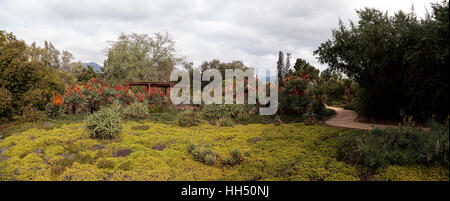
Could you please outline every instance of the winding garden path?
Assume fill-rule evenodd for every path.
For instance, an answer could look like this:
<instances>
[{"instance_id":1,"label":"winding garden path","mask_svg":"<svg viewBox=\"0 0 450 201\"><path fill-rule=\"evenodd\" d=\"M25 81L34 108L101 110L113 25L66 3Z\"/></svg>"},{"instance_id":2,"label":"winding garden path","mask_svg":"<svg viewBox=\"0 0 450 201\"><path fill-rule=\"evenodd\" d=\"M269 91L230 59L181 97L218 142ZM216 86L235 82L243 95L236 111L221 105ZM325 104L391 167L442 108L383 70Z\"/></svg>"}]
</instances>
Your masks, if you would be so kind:
<instances>
[{"instance_id":1,"label":"winding garden path","mask_svg":"<svg viewBox=\"0 0 450 201\"><path fill-rule=\"evenodd\" d=\"M351 110L347 110L342 108L329 106L326 105L327 108L336 111L336 116L326 121L325 120L325 124L332 126L357 129L370 130L374 128L378 128L395 127L390 125L374 124L365 123L357 122L355 121L358 117L357 113Z\"/></svg>"}]
</instances>

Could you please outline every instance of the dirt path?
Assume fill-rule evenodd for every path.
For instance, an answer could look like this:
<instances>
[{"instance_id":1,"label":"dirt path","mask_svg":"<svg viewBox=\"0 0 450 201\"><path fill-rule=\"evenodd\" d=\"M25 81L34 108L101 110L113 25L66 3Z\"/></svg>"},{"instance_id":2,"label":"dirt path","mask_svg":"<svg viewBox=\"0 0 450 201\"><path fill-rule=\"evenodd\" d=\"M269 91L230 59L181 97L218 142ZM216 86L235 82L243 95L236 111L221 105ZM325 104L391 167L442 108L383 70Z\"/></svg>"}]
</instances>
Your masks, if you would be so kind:
<instances>
[{"instance_id":1,"label":"dirt path","mask_svg":"<svg viewBox=\"0 0 450 201\"><path fill-rule=\"evenodd\" d=\"M325 124L332 126L357 129L370 130L374 128L378 128L395 127L390 125L373 124L357 122L354 120L356 120L358 116L356 112L337 107L325 106L329 109L335 110L337 115L329 120L325 121Z\"/></svg>"}]
</instances>

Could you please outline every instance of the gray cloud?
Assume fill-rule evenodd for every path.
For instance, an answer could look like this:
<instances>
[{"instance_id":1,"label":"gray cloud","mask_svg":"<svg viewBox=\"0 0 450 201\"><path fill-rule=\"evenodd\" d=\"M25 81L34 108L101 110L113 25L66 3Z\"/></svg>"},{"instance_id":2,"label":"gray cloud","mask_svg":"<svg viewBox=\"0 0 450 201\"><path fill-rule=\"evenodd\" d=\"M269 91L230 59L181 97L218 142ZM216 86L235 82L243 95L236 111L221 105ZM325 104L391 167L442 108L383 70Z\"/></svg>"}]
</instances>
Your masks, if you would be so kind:
<instances>
[{"instance_id":1,"label":"gray cloud","mask_svg":"<svg viewBox=\"0 0 450 201\"><path fill-rule=\"evenodd\" d=\"M352 0L329 0L325 1L307 0L298 1L294 0L277 1L273 0L262 1L258 0L240 1L190 0L183 1L163 0L142 1L106 0L99 1L85 0L62 1L50 0L46 1L28 0L19 1L11 0L1 0L0 5L0 29L12 32L29 43L35 41L40 45L46 40L51 41L57 48L67 50L73 53L77 60L92 61L102 64L105 58L104 50L108 47L107 41L116 39L120 33L151 33L168 31L174 37L179 55L184 56L198 66L202 61L217 58L224 61L243 60L245 64L260 69L275 67L279 50L292 52L293 64L298 56L323 69L327 66L318 64L312 53L320 44L331 37L331 29L336 27L338 20L356 19L355 9L360 9L367 6L387 10L391 13L400 9L409 11L413 3L417 13L420 17L433 1L427 0L418 1L408 0L391 1L385 0L370 1Z\"/></svg>"}]
</instances>

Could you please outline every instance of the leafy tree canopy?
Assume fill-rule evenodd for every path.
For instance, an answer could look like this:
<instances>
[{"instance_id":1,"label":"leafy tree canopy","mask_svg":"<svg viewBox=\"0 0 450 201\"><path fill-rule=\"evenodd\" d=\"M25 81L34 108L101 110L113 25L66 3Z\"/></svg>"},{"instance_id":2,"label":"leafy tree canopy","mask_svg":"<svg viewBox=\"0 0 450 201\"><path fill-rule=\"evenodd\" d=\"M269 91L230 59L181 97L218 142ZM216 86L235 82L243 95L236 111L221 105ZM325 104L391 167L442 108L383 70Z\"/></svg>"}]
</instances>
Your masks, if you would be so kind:
<instances>
[{"instance_id":1,"label":"leafy tree canopy","mask_svg":"<svg viewBox=\"0 0 450 201\"><path fill-rule=\"evenodd\" d=\"M134 33L129 35L121 34L116 41L110 41L111 46L106 50L108 59L104 63L103 71L107 80L111 83L116 84L122 84L127 81L165 81L169 80L170 75L176 64L180 63L183 59L176 57L175 43L168 33L156 33L152 36L145 34L140 34Z\"/></svg>"},{"instance_id":2,"label":"leafy tree canopy","mask_svg":"<svg viewBox=\"0 0 450 201\"><path fill-rule=\"evenodd\" d=\"M428 118L433 114L448 116L448 89L449 13L448 0L440 4L432 4L433 13L422 19L417 18L414 12L408 13L400 11L391 16L384 12L374 9L365 9L357 11L359 22L351 22L347 28L341 21L338 28L333 30L331 39L321 44L315 52L318 56L319 62L328 64L332 70L340 71L356 81L361 88L359 98L363 112L371 116L398 117L402 110L422 118Z\"/></svg>"}]
</instances>

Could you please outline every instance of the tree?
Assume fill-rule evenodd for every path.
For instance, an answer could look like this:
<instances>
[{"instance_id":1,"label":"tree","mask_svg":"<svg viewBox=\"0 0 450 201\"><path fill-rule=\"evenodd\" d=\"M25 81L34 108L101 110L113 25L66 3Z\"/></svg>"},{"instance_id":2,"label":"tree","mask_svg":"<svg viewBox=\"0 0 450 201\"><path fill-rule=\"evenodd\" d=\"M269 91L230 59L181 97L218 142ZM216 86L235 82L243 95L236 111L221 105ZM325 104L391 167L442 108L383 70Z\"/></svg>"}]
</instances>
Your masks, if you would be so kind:
<instances>
[{"instance_id":1,"label":"tree","mask_svg":"<svg viewBox=\"0 0 450 201\"><path fill-rule=\"evenodd\" d=\"M168 33L162 34L156 32L152 38L146 34L138 34L134 33L129 35L121 34L117 41L110 41L111 47L107 49L107 58L102 69L108 82L115 84L121 84L126 81L165 81L169 80L170 74L176 64L182 61L182 59L175 57L175 43L174 42Z\"/></svg>"},{"instance_id":2,"label":"tree","mask_svg":"<svg viewBox=\"0 0 450 201\"><path fill-rule=\"evenodd\" d=\"M235 70L236 69L240 69L244 71L250 68L246 66L245 65L242 61L236 60L229 62L220 62L220 60L216 59L214 59L210 61L204 61L200 66L202 72L209 69L216 69L220 71L223 79L224 77L225 79L225 70L227 69L231 69Z\"/></svg>"},{"instance_id":3,"label":"tree","mask_svg":"<svg viewBox=\"0 0 450 201\"><path fill-rule=\"evenodd\" d=\"M44 77L42 73L44 71L43 67L39 65L39 63L32 61L27 53L27 46L25 42L16 38L12 33L5 34L1 31L0 44L0 87L3 93L7 94L1 99L6 100L10 99L12 101L7 106L2 109L2 119L11 119L12 115L22 113L25 103L33 104L35 107L43 103L30 101L30 95L34 91L35 97L44 97L46 95L35 91L40 87ZM46 77L52 77L50 75Z\"/></svg>"},{"instance_id":4,"label":"tree","mask_svg":"<svg viewBox=\"0 0 450 201\"><path fill-rule=\"evenodd\" d=\"M320 70L309 64L310 63L305 60L300 58L297 58L295 65L294 63L294 68L297 73L298 73L308 74L311 80L317 80L319 77Z\"/></svg>"},{"instance_id":5,"label":"tree","mask_svg":"<svg viewBox=\"0 0 450 201\"><path fill-rule=\"evenodd\" d=\"M65 72L69 72L71 71L72 61L74 58L72 54L70 52L63 50L61 56L61 66L62 70L67 71Z\"/></svg>"},{"instance_id":6,"label":"tree","mask_svg":"<svg viewBox=\"0 0 450 201\"><path fill-rule=\"evenodd\" d=\"M444 116L448 115L448 79L449 23L449 13L448 0L440 4L432 4L433 15L419 21L414 13L405 13L400 11L391 16L381 11L374 9L366 9L357 11L359 18L358 23L351 22L349 27L344 26L340 21L338 28L333 30L332 39L322 43L315 52L321 63L327 63L331 69L343 72L350 78L354 79L360 86L359 102L363 113L372 116L398 118L401 110L425 120L433 114Z\"/></svg>"},{"instance_id":7,"label":"tree","mask_svg":"<svg viewBox=\"0 0 450 201\"><path fill-rule=\"evenodd\" d=\"M79 82L86 82L93 78L99 77L98 76L98 75L95 71L92 66L88 65L86 68L81 61L72 64L72 71L71 71Z\"/></svg>"},{"instance_id":8,"label":"tree","mask_svg":"<svg viewBox=\"0 0 450 201\"><path fill-rule=\"evenodd\" d=\"M278 81L281 87L283 85L283 81L284 77L283 73L284 71L284 55L282 51L279 51L279 57L277 63L278 80Z\"/></svg>"},{"instance_id":9,"label":"tree","mask_svg":"<svg viewBox=\"0 0 450 201\"><path fill-rule=\"evenodd\" d=\"M44 49L42 51L44 52L43 55L45 57L44 59L47 65L51 66L54 69L59 69L60 67L61 62L60 61L60 51L56 49L52 43L50 42L45 41L44 45Z\"/></svg>"},{"instance_id":10,"label":"tree","mask_svg":"<svg viewBox=\"0 0 450 201\"><path fill-rule=\"evenodd\" d=\"M284 67L283 73L283 77L285 77L289 74L290 68L290 63L291 53L287 53L286 60L285 69Z\"/></svg>"}]
</instances>

